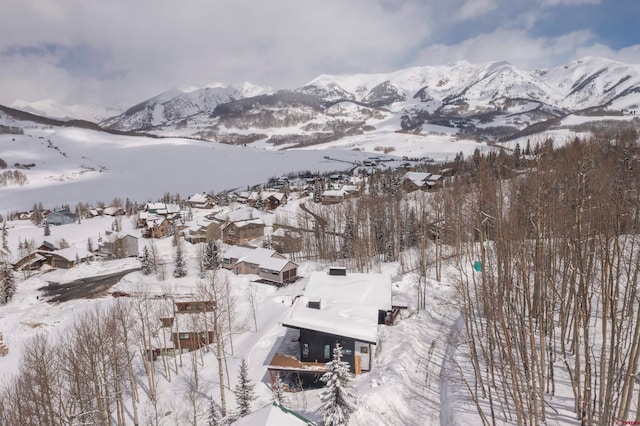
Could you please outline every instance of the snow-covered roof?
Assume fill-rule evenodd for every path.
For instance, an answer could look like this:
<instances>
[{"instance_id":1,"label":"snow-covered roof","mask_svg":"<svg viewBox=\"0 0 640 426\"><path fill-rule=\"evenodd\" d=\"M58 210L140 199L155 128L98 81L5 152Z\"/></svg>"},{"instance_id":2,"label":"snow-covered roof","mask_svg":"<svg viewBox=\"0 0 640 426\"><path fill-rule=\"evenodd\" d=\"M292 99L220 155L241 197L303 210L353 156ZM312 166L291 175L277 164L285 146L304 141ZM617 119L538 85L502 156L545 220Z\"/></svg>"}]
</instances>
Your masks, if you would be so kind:
<instances>
[{"instance_id":1,"label":"snow-covered roof","mask_svg":"<svg viewBox=\"0 0 640 426\"><path fill-rule=\"evenodd\" d=\"M65 259L69 261L75 261L76 258L80 259L84 259L88 258L93 257L93 254L85 249L81 248L71 247L66 248L54 251L52 253Z\"/></svg>"},{"instance_id":2,"label":"snow-covered roof","mask_svg":"<svg viewBox=\"0 0 640 426\"><path fill-rule=\"evenodd\" d=\"M274 402L246 416L245 416L230 424L234 426L287 426L316 425L299 414L287 408L276 402Z\"/></svg>"},{"instance_id":3,"label":"snow-covered roof","mask_svg":"<svg viewBox=\"0 0 640 426\"><path fill-rule=\"evenodd\" d=\"M391 310L391 277L387 274L348 273L344 276L336 275L330 275L325 272L313 272L305 288L303 297L298 298L283 325L298 328L303 328L356 339L373 343L377 342L378 318L378 310ZM320 309L311 308L307 305L310 300L315 301L320 301Z\"/></svg>"},{"instance_id":4,"label":"snow-covered roof","mask_svg":"<svg viewBox=\"0 0 640 426\"><path fill-rule=\"evenodd\" d=\"M331 190L325 190L322 194L323 196L328 197L345 197L348 192L342 188L343 189Z\"/></svg>"},{"instance_id":5,"label":"snow-covered roof","mask_svg":"<svg viewBox=\"0 0 640 426\"><path fill-rule=\"evenodd\" d=\"M224 258L233 259L237 259L236 263L245 262L259 265L260 268L276 271L281 271L290 261L287 259L282 259L274 256L277 252L271 249L246 247L247 246L232 246L221 256Z\"/></svg>"},{"instance_id":6,"label":"snow-covered roof","mask_svg":"<svg viewBox=\"0 0 640 426\"><path fill-rule=\"evenodd\" d=\"M242 206L234 210L223 212L215 216L217 219L227 221L233 222L251 219L259 217L262 213L258 210L254 208L247 206Z\"/></svg>"},{"instance_id":7,"label":"snow-covered roof","mask_svg":"<svg viewBox=\"0 0 640 426\"><path fill-rule=\"evenodd\" d=\"M196 193L189 197L188 201L192 203L205 203L209 201L209 196L205 193Z\"/></svg>"},{"instance_id":8,"label":"snow-covered roof","mask_svg":"<svg viewBox=\"0 0 640 426\"><path fill-rule=\"evenodd\" d=\"M402 180L406 180L407 179L412 181L415 185L419 186L423 186L429 179L431 175L430 173L418 172L414 172L408 171L410 172L407 172L403 175Z\"/></svg>"}]
</instances>

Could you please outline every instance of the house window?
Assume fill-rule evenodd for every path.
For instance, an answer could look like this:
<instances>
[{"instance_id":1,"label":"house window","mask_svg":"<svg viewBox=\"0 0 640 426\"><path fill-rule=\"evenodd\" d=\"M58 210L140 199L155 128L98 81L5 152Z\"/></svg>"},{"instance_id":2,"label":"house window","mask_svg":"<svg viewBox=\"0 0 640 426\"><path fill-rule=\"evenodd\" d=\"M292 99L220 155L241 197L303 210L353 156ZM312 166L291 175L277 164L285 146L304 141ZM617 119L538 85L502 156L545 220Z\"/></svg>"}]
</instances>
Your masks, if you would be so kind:
<instances>
[{"instance_id":1,"label":"house window","mask_svg":"<svg viewBox=\"0 0 640 426\"><path fill-rule=\"evenodd\" d=\"M368 347L366 346L361 346L360 349L360 353L365 354L369 353L368 352Z\"/></svg>"},{"instance_id":2,"label":"house window","mask_svg":"<svg viewBox=\"0 0 640 426\"><path fill-rule=\"evenodd\" d=\"M331 349L330 345L325 345L324 348L324 358L327 359L331 358Z\"/></svg>"},{"instance_id":3,"label":"house window","mask_svg":"<svg viewBox=\"0 0 640 426\"><path fill-rule=\"evenodd\" d=\"M308 343L304 343L303 345L302 352L303 357L308 357L309 353L309 345Z\"/></svg>"},{"instance_id":4,"label":"house window","mask_svg":"<svg viewBox=\"0 0 640 426\"><path fill-rule=\"evenodd\" d=\"M188 333L179 333L179 339L182 340L188 340L190 338L190 334Z\"/></svg>"}]
</instances>

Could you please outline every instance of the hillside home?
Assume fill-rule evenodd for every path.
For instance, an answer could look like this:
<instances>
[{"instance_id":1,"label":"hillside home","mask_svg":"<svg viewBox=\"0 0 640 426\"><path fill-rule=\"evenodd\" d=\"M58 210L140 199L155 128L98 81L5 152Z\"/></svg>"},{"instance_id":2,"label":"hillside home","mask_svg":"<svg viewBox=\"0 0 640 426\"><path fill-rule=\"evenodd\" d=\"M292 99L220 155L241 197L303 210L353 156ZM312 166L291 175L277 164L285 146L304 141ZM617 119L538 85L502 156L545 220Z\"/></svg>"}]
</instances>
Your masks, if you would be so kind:
<instances>
[{"instance_id":1,"label":"hillside home","mask_svg":"<svg viewBox=\"0 0 640 426\"><path fill-rule=\"evenodd\" d=\"M215 335L211 325L212 320L206 316L216 309L215 301L190 300L172 302L173 317L160 318L163 335L162 336L164 342L171 343L171 347L162 349L162 352L165 352L178 350L184 352L194 351L212 343L214 340Z\"/></svg>"},{"instance_id":2,"label":"hillside home","mask_svg":"<svg viewBox=\"0 0 640 426\"><path fill-rule=\"evenodd\" d=\"M210 195L203 192L204 193L198 193L194 194L188 198L187 202L189 206L193 208L204 209L210 209L214 207L215 203L214 197Z\"/></svg>"},{"instance_id":3,"label":"hillside home","mask_svg":"<svg viewBox=\"0 0 640 426\"><path fill-rule=\"evenodd\" d=\"M220 239L222 236L221 228L224 224L224 222L214 219L213 221L200 223L188 228L184 234L185 240L193 244L202 243L206 243Z\"/></svg>"},{"instance_id":4,"label":"hillside home","mask_svg":"<svg viewBox=\"0 0 640 426\"><path fill-rule=\"evenodd\" d=\"M271 245L273 249L281 253L297 253L301 251L303 246L304 240L302 232L298 230L273 224L274 231L271 235Z\"/></svg>"},{"instance_id":5,"label":"hillside home","mask_svg":"<svg viewBox=\"0 0 640 426\"><path fill-rule=\"evenodd\" d=\"M58 249L54 244L49 242L45 240L37 249L37 250L44 251L51 251L58 250Z\"/></svg>"},{"instance_id":6,"label":"hillside home","mask_svg":"<svg viewBox=\"0 0 640 426\"><path fill-rule=\"evenodd\" d=\"M324 191L321 196L321 200L322 204L334 204L342 202L347 199L351 198L355 196L359 193L360 188L356 185L350 185L347 184L343 185L335 185L331 187L334 189L328 189Z\"/></svg>"},{"instance_id":7,"label":"hillside home","mask_svg":"<svg viewBox=\"0 0 640 426\"><path fill-rule=\"evenodd\" d=\"M142 236L146 238L164 238L171 235L171 225L169 221L165 216L161 216L154 214L146 214L146 212L141 212L139 216L139 225L142 229Z\"/></svg>"},{"instance_id":8,"label":"hillside home","mask_svg":"<svg viewBox=\"0 0 640 426\"><path fill-rule=\"evenodd\" d=\"M221 228L222 239L225 243L233 245L238 244L243 244L248 241L265 236L264 233L265 224L262 219L251 219L231 222L224 224Z\"/></svg>"},{"instance_id":9,"label":"hillside home","mask_svg":"<svg viewBox=\"0 0 640 426\"><path fill-rule=\"evenodd\" d=\"M254 274L265 280L281 284L293 281L297 278L297 265L289 260L279 253L274 250L244 246L231 246L225 253L221 255L221 266L232 271L237 275L244 274Z\"/></svg>"},{"instance_id":10,"label":"hillside home","mask_svg":"<svg viewBox=\"0 0 640 426\"><path fill-rule=\"evenodd\" d=\"M108 206L110 207L105 207L102 212L103 215L112 216L118 216L125 215L125 212L126 213L124 208L120 207Z\"/></svg>"},{"instance_id":11,"label":"hillside home","mask_svg":"<svg viewBox=\"0 0 640 426\"><path fill-rule=\"evenodd\" d=\"M54 268L65 269L69 269L81 263L85 263L94 259L94 255L90 252L82 248L71 247L49 252L40 252L40 254L47 258L47 263Z\"/></svg>"},{"instance_id":12,"label":"hillside home","mask_svg":"<svg viewBox=\"0 0 640 426\"><path fill-rule=\"evenodd\" d=\"M327 272L312 272L302 296L297 298L282 325L299 331L299 353L294 361L290 356L277 354L271 362L268 370L275 371L294 372L301 375L316 375L324 369L324 364L332 360L333 349L338 342L343 348L343 360L349 363L351 371L359 374L363 371L369 371L372 364L372 355L378 340L378 329L392 312L392 288L390 274L347 273L346 268L333 267Z\"/></svg>"},{"instance_id":13,"label":"hillside home","mask_svg":"<svg viewBox=\"0 0 640 426\"><path fill-rule=\"evenodd\" d=\"M247 200L248 204L252 207L257 207L261 198L262 202L261 210L273 210L282 205L286 205L288 197L285 193L278 192L264 191L254 191L249 194Z\"/></svg>"},{"instance_id":14,"label":"hillside home","mask_svg":"<svg viewBox=\"0 0 640 426\"><path fill-rule=\"evenodd\" d=\"M105 236L98 238L98 253L103 256L109 258L115 258L136 257L139 255L138 248L138 238L129 234L120 232L106 231Z\"/></svg>"},{"instance_id":15,"label":"hillside home","mask_svg":"<svg viewBox=\"0 0 640 426\"><path fill-rule=\"evenodd\" d=\"M442 185L443 179L442 175L437 175L425 172L418 172L408 171L401 177L403 188L408 192L412 192L418 190L428 190Z\"/></svg>"},{"instance_id":16,"label":"hillside home","mask_svg":"<svg viewBox=\"0 0 640 426\"><path fill-rule=\"evenodd\" d=\"M59 210L51 213L46 216L45 219L50 225L55 225L55 226L74 223L77 219L76 215L66 210Z\"/></svg>"}]
</instances>

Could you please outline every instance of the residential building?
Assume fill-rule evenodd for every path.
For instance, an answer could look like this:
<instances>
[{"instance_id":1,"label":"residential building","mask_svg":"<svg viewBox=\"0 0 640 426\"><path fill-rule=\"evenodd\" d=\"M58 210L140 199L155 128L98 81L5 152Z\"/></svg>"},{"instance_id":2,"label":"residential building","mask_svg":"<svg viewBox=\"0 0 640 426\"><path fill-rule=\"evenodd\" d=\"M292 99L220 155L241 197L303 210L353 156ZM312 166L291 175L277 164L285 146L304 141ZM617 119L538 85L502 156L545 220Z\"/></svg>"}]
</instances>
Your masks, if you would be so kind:
<instances>
[{"instance_id":1,"label":"residential building","mask_svg":"<svg viewBox=\"0 0 640 426\"><path fill-rule=\"evenodd\" d=\"M281 284L293 281L297 278L297 264L296 264L274 250L261 248L256 248L245 246L230 246L226 252L221 255L221 266L226 269L232 270L235 274L254 274L265 280Z\"/></svg>"},{"instance_id":2,"label":"residential building","mask_svg":"<svg viewBox=\"0 0 640 426\"><path fill-rule=\"evenodd\" d=\"M346 268L333 267L328 272L313 272L310 277L302 295L296 299L287 318L282 322L283 326L299 331L299 352L296 359L277 353L268 369L275 371L285 371L315 375L324 370L325 363L331 361L333 348L339 343L343 349L343 360L349 363L351 371L359 374L363 371L369 371L372 364L372 355L378 340L378 327L384 324L392 312L392 295L391 276L387 274L355 273L347 273Z\"/></svg>"}]
</instances>

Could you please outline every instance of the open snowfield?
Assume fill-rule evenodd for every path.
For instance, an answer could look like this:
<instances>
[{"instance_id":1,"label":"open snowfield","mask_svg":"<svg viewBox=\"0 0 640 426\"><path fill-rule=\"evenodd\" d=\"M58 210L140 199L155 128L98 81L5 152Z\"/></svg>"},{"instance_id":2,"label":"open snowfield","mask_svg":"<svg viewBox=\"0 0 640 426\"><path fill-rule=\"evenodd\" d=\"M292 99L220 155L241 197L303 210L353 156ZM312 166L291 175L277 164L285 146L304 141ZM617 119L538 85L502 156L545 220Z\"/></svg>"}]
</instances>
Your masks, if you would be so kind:
<instances>
[{"instance_id":1,"label":"open snowfield","mask_svg":"<svg viewBox=\"0 0 640 426\"><path fill-rule=\"evenodd\" d=\"M470 141L455 141L451 135L417 136L393 132L393 122L375 132L305 149L280 151L264 144L237 146L179 138L152 138L114 135L85 129L45 127L5 119L2 124L25 127L25 135L0 135L0 157L11 167L15 164L36 164L32 168L20 170L27 175L27 182L24 186L10 185L0 188L0 215L10 211L30 209L34 203L41 202L47 208L80 202L94 203L99 200L108 203L116 197L141 202L158 200L164 193L179 194L184 198L199 192L219 192L229 189L243 188L265 182L270 178L297 171L326 172L345 170L373 155L381 156L380 148L393 147L389 155L400 160L402 156L419 157L430 157L438 161L452 159L460 150L469 156L477 147L487 149L486 145Z\"/></svg>"}]
</instances>

